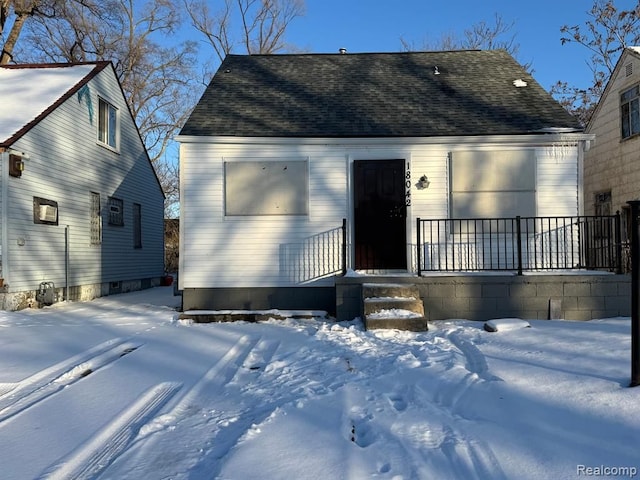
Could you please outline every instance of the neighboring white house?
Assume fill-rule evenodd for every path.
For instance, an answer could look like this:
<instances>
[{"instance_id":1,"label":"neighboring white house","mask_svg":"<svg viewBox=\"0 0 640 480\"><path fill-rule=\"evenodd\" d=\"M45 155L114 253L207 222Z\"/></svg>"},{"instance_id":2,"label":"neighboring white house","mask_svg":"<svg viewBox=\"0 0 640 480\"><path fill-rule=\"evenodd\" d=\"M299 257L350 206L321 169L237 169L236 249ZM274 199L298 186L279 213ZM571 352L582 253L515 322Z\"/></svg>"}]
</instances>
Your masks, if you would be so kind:
<instances>
[{"instance_id":1,"label":"neighboring white house","mask_svg":"<svg viewBox=\"0 0 640 480\"><path fill-rule=\"evenodd\" d=\"M163 274L163 210L164 196L112 65L108 62L76 64L8 65L0 67L0 221L1 268L0 307L13 310L40 303L50 303L56 299L85 300L112 293L139 289L158 284Z\"/></svg>"},{"instance_id":2,"label":"neighboring white house","mask_svg":"<svg viewBox=\"0 0 640 480\"><path fill-rule=\"evenodd\" d=\"M415 273L416 219L478 218L519 216L575 216L582 213L582 157L592 138L506 51L451 51L439 52L227 56L180 133L181 226L179 287L183 290L183 309L336 309L335 278L342 273L341 224L346 219L347 269L367 273Z\"/></svg>"},{"instance_id":3,"label":"neighboring white house","mask_svg":"<svg viewBox=\"0 0 640 480\"><path fill-rule=\"evenodd\" d=\"M617 211L622 212L623 228L623 239L628 239L630 234L627 229L630 213L627 201L640 199L640 47L629 47L623 51L607 84L603 94L586 128L586 132L595 135L597 140L585 156L584 165L584 176L585 214L613 214Z\"/></svg>"}]
</instances>

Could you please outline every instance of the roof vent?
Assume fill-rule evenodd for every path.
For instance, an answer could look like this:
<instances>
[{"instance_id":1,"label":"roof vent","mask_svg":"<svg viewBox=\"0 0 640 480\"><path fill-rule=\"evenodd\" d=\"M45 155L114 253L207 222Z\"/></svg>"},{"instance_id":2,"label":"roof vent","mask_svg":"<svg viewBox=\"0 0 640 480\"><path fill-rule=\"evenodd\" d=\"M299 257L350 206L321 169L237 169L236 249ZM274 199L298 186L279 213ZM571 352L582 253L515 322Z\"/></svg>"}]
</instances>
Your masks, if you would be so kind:
<instances>
[{"instance_id":1,"label":"roof vent","mask_svg":"<svg viewBox=\"0 0 640 480\"><path fill-rule=\"evenodd\" d=\"M513 81L513 85L518 88L526 87L528 85L527 82L521 79L517 79Z\"/></svg>"},{"instance_id":2,"label":"roof vent","mask_svg":"<svg viewBox=\"0 0 640 480\"><path fill-rule=\"evenodd\" d=\"M340 54L345 54L347 53L347 49L343 47L344 48L340 48L339 51Z\"/></svg>"}]
</instances>

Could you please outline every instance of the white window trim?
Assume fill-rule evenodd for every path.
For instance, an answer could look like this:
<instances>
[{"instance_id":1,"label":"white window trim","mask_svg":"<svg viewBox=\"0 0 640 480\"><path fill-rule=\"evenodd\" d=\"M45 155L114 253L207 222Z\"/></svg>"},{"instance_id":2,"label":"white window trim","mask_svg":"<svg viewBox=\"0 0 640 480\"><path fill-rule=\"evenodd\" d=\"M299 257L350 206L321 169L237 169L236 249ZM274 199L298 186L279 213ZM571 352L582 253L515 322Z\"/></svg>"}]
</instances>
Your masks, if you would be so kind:
<instances>
[{"instance_id":1,"label":"white window trim","mask_svg":"<svg viewBox=\"0 0 640 480\"><path fill-rule=\"evenodd\" d=\"M635 103L636 108L640 108L640 89L638 83L621 91L620 96L620 131L621 139L624 140L638 136L640 132L636 123L636 130L632 131L634 125L632 111L632 107ZM625 119L628 124L628 133L626 136L624 131ZM624 108L627 105L628 112L625 115ZM624 98L627 94L629 98Z\"/></svg>"},{"instance_id":2,"label":"white window trim","mask_svg":"<svg viewBox=\"0 0 640 480\"><path fill-rule=\"evenodd\" d=\"M119 109L110 102L101 97L98 97L98 117L96 137L97 139L97 143L102 146L115 152L120 152L120 114ZM107 106L115 112L115 137L114 139L115 145L111 145L100 138L101 134L101 122L100 107L102 103L106 104ZM106 136L108 141L109 133L111 132L107 132Z\"/></svg>"}]
</instances>

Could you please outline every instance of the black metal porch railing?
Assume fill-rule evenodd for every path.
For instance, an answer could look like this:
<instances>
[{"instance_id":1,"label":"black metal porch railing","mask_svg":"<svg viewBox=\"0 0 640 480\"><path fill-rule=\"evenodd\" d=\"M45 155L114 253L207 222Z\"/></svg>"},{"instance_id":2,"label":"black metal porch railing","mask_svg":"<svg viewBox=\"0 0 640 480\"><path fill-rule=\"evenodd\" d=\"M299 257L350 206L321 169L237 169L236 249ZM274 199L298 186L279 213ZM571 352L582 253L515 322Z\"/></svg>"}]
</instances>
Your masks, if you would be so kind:
<instances>
[{"instance_id":1,"label":"black metal porch railing","mask_svg":"<svg viewBox=\"0 0 640 480\"><path fill-rule=\"evenodd\" d=\"M622 271L622 248L620 214L608 216L534 217L469 219L417 219L417 248L416 257L418 274L429 271L517 271L519 275L524 271L536 271L573 269Z\"/></svg>"}]
</instances>

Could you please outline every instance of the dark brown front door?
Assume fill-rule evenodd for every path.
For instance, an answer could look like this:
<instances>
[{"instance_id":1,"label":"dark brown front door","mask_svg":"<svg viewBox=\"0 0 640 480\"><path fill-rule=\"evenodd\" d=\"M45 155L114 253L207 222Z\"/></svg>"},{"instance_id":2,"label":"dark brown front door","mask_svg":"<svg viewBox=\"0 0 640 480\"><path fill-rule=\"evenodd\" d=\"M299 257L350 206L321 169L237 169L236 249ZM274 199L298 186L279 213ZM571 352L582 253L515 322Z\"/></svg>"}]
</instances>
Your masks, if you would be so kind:
<instances>
[{"instance_id":1,"label":"dark brown front door","mask_svg":"<svg viewBox=\"0 0 640 480\"><path fill-rule=\"evenodd\" d=\"M407 269L406 250L406 214L405 191L405 161L401 160L354 160L354 221L355 269Z\"/></svg>"}]
</instances>

